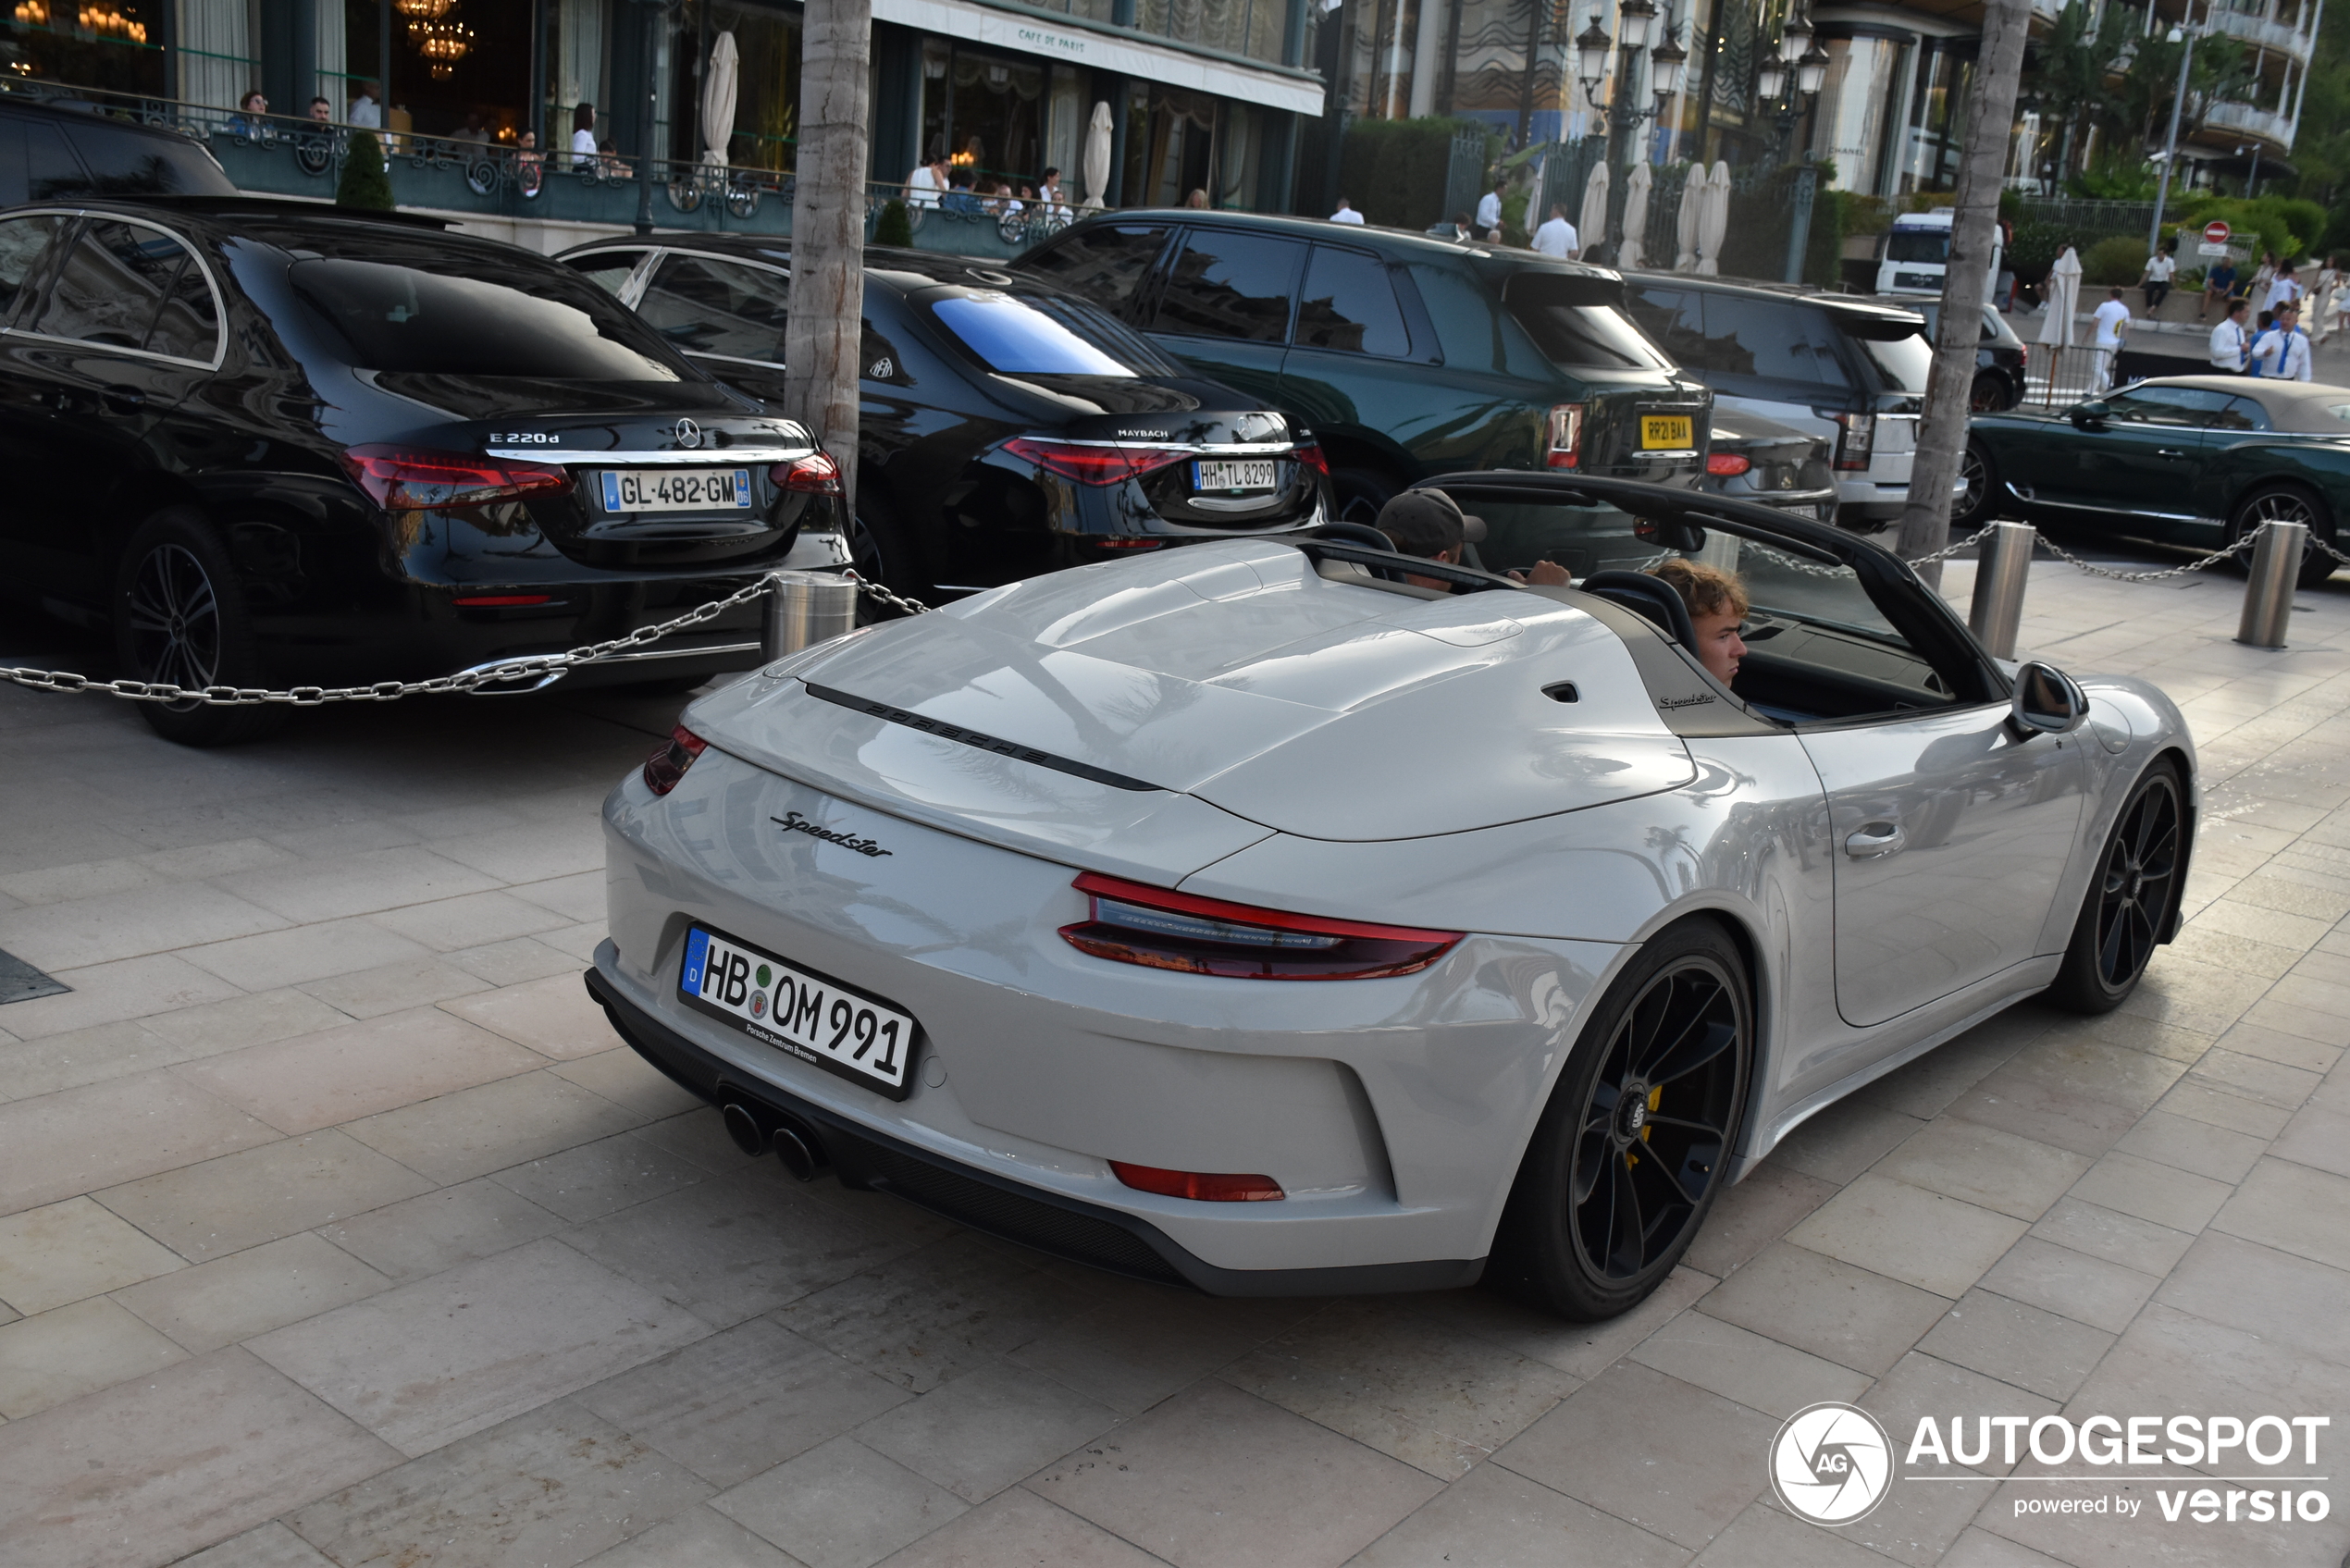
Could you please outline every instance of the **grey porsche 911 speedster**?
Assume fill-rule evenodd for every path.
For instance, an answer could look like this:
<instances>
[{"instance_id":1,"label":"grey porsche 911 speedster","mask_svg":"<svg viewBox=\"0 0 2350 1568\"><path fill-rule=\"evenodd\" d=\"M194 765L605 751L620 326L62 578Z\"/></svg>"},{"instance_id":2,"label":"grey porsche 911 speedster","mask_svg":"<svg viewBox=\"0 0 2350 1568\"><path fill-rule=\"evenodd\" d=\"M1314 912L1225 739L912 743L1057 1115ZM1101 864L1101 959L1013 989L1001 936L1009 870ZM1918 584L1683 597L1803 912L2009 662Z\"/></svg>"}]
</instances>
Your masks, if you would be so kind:
<instances>
[{"instance_id":1,"label":"grey porsche 911 speedster","mask_svg":"<svg viewBox=\"0 0 2350 1568\"><path fill-rule=\"evenodd\" d=\"M1716 1196L1812 1112L2035 992L2088 1012L2117 1006L2176 927L2196 809L2194 746L2177 709L2151 685L1994 661L1915 574L1880 548L1824 525L1716 497L1571 475L1482 473L1427 480L1486 522L1485 570L1403 558L1345 537L1210 543L1021 581L793 654L691 705L671 741L607 800L610 930L587 982L638 1052L723 1110L737 1142L1067 1258L1227 1295L1430 1290L1490 1278L1566 1316L1602 1318L1641 1301L1688 1246ZM1709 673L1688 602L1651 572L1676 556L1734 571L1748 598L1731 684ZM1498 573L1548 558L1573 572L1573 587L1527 586Z\"/></svg>"}]
</instances>

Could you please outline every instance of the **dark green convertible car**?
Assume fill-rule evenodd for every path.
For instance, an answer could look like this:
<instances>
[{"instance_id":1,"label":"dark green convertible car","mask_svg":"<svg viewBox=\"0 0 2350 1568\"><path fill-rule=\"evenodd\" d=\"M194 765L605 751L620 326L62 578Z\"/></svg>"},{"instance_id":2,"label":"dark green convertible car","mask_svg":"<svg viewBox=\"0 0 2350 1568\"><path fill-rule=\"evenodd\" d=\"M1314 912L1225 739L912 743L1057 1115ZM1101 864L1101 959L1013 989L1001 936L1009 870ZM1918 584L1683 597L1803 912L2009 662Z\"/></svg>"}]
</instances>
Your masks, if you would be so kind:
<instances>
[{"instance_id":1,"label":"dark green convertible car","mask_svg":"<svg viewBox=\"0 0 2350 1568\"><path fill-rule=\"evenodd\" d=\"M2350 387L2222 376L2191 376L2146 380L2093 401L2049 412L2019 409L1973 415L1960 475L1966 489L1954 510L1953 528L1971 530L2002 515L2084 532L2216 549L2271 520L2304 522L2314 539L2338 545L2341 520L2350 517ZM2333 559L2312 547L2300 572L2301 586L2314 586L2331 574Z\"/></svg>"}]
</instances>

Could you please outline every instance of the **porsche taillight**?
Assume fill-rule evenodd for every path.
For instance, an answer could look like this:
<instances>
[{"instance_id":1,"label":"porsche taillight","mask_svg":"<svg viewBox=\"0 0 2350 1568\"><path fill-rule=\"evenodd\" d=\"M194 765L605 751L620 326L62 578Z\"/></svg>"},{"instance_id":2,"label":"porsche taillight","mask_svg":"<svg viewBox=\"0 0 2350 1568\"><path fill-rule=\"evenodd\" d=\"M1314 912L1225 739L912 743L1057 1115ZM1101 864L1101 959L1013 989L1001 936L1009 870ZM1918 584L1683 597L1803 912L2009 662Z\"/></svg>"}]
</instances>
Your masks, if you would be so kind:
<instances>
[{"instance_id":1,"label":"porsche taillight","mask_svg":"<svg viewBox=\"0 0 2350 1568\"><path fill-rule=\"evenodd\" d=\"M1464 932L1378 924L1297 914L1194 895L1086 871L1072 884L1090 898L1089 919L1059 929L1064 940L1089 956L1144 967L1225 977L1283 980L1342 980L1402 976L1428 968L1466 937Z\"/></svg>"},{"instance_id":2,"label":"porsche taillight","mask_svg":"<svg viewBox=\"0 0 2350 1568\"><path fill-rule=\"evenodd\" d=\"M561 466L458 452L386 445L362 445L346 449L339 460L353 480L377 505L388 511L429 510L476 505L565 488L572 483L570 474Z\"/></svg>"},{"instance_id":3,"label":"porsche taillight","mask_svg":"<svg viewBox=\"0 0 2350 1568\"><path fill-rule=\"evenodd\" d=\"M707 742L681 724L674 727L671 737L646 760L642 772L644 781L654 796L662 796L674 789L692 764L707 747Z\"/></svg>"}]
</instances>

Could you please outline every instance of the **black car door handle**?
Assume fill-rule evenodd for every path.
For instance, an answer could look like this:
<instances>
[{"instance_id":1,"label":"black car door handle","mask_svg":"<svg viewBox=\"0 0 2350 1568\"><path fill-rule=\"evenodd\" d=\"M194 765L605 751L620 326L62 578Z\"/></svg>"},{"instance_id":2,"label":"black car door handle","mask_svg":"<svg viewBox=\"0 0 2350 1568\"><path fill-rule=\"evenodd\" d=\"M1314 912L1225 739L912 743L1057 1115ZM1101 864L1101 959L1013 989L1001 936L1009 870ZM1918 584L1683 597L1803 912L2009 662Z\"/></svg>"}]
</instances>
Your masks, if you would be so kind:
<instances>
[{"instance_id":1,"label":"black car door handle","mask_svg":"<svg viewBox=\"0 0 2350 1568\"><path fill-rule=\"evenodd\" d=\"M137 388L120 385L107 386L101 393L101 398L107 410L123 414L133 414L143 409L147 400L145 393Z\"/></svg>"},{"instance_id":2,"label":"black car door handle","mask_svg":"<svg viewBox=\"0 0 2350 1568\"><path fill-rule=\"evenodd\" d=\"M2157 449L2156 455L2162 458L2171 459L2181 459L2187 455L2185 450L2176 449Z\"/></svg>"}]
</instances>

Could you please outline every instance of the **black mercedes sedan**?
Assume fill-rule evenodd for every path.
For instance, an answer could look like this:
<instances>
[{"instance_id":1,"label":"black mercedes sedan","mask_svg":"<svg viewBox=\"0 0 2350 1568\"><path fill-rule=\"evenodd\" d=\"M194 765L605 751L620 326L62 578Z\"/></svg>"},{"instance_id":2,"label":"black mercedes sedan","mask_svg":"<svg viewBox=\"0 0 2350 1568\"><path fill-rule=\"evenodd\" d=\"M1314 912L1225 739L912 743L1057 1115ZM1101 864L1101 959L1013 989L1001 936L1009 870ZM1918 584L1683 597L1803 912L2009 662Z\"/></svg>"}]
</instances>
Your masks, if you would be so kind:
<instances>
[{"instance_id":1,"label":"black mercedes sedan","mask_svg":"<svg viewBox=\"0 0 2350 1568\"><path fill-rule=\"evenodd\" d=\"M615 637L726 596L766 569L846 561L839 473L803 430L716 380L574 270L507 245L446 233L436 220L241 197L41 204L0 213L0 458L15 479L0 521L0 590L113 636L123 673L186 687L358 685L425 677ZM681 634L563 676L571 683L686 686L760 661L753 602ZM198 746L251 738L284 710L190 703L139 706L166 737Z\"/></svg>"},{"instance_id":2,"label":"black mercedes sedan","mask_svg":"<svg viewBox=\"0 0 2350 1568\"><path fill-rule=\"evenodd\" d=\"M905 594L937 600L1064 567L1190 542L1309 528L1325 521L1326 464L1311 436L1273 407L1189 371L1113 316L1053 283L951 256L872 246L865 256L860 420L851 547L860 571ZM561 257L635 310L677 351L746 393L781 397L791 257L787 240L704 234L599 241Z\"/></svg>"}]
</instances>

